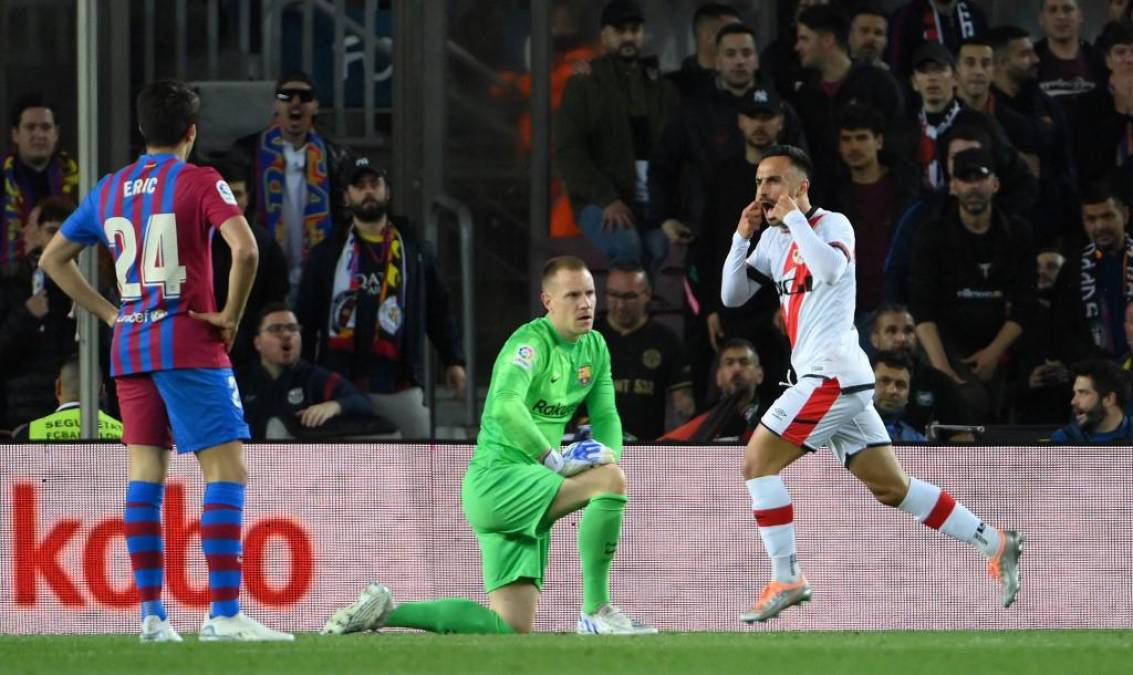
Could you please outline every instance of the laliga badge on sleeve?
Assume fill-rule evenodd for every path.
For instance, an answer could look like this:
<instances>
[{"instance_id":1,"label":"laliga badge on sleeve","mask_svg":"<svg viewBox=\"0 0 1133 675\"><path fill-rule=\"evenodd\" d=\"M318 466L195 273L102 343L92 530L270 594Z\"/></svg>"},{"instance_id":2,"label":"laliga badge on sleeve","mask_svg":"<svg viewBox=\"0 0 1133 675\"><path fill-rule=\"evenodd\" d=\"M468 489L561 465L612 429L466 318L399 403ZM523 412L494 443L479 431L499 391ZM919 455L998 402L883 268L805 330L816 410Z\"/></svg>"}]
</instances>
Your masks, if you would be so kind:
<instances>
[{"instance_id":1,"label":"laliga badge on sleeve","mask_svg":"<svg viewBox=\"0 0 1133 675\"><path fill-rule=\"evenodd\" d=\"M536 355L534 348L529 345L524 344L519 346L515 356L512 361L512 363L526 370L530 370L532 368Z\"/></svg>"},{"instance_id":2,"label":"laliga badge on sleeve","mask_svg":"<svg viewBox=\"0 0 1133 675\"><path fill-rule=\"evenodd\" d=\"M219 180L216 184L216 188L221 198L224 202L233 206L239 206L227 182L223 180Z\"/></svg>"}]
</instances>

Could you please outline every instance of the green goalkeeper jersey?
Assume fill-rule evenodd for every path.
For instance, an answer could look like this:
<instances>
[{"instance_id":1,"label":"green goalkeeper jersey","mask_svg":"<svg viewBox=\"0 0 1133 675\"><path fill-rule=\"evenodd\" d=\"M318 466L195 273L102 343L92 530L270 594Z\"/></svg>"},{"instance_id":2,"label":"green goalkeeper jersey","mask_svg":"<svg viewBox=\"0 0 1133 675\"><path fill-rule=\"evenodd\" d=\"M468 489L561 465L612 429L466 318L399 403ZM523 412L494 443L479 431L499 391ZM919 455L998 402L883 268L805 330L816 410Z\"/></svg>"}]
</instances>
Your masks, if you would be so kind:
<instances>
[{"instance_id":1,"label":"green goalkeeper jersey","mask_svg":"<svg viewBox=\"0 0 1133 675\"><path fill-rule=\"evenodd\" d=\"M565 427L580 404L585 400L594 438L612 449L619 459L622 451L622 427L616 408L608 348L601 334L592 330L573 342L563 340L545 316L523 325L513 333L499 353L494 366L472 465L484 466L495 462L514 463L538 463L547 448L559 448Z\"/></svg>"}]
</instances>

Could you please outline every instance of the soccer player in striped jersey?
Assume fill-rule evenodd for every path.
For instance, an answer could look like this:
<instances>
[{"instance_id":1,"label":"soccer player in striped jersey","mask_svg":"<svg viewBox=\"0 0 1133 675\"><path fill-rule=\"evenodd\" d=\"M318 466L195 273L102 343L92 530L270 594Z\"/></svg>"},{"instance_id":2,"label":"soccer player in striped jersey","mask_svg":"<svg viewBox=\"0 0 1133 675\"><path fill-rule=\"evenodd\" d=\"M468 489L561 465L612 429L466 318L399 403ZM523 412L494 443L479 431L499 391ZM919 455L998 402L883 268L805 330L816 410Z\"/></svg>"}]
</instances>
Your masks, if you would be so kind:
<instances>
[{"instance_id":1,"label":"soccer player in striped jersey","mask_svg":"<svg viewBox=\"0 0 1133 675\"><path fill-rule=\"evenodd\" d=\"M749 623L771 619L787 608L811 599L811 587L797 565L792 500L779 473L806 453L828 445L843 466L861 480L881 503L909 513L928 526L969 544L988 557L988 572L1003 584L1003 607L1013 604L1019 587L1018 563L1025 538L1019 532L991 527L938 487L905 474L896 457L886 429L871 400L875 379L854 327L855 280L854 231L844 215L811 206L808 193L813 166L804 151L791 146L776 146L766 151L756 171L756 198L742 213L723 268L722 300L725 306L741 306L760 288L748 274L750 267L773 281L778 290L787 333L792 345L791 364L798 380L772 404L747 445L742 467L759 533L772 563L772 580L741 619ZM750 240L765 222L768 226L749 255Z\"/></svg>"},{"instance_id":2,"label":"soccer player in striped jersey","mask_svg":"<svg viewBox=\"0 0 1133 675\"><path fill-rule=\"evenodd\" d=\"M135 162L101 179L48 245L39 264L63 291L114 329L110 361L120 403L129 463L125 510L126 538L141 603L141 641L180 641L161 599L163 580L163 546L160 513L170 448L196 455L206 482L200 534L209 572L210 607L199 634L202 641L292 640L294 636L269 629L240 611L242 517L247 476L242 460L242 441L249 435L227 353L246 303L259 257L253 235L230 189L215 170L186 163L197 134L198 96L183 82L161 81L146 85L137 98L137 116L147 149ZM113 253L121 304L116 308L85 281L74 261L85 247L101 244ZM210 240L217 229L232 250L233 261L225 306L217 311L212 285Z\"/></svg>"}]
</instances>

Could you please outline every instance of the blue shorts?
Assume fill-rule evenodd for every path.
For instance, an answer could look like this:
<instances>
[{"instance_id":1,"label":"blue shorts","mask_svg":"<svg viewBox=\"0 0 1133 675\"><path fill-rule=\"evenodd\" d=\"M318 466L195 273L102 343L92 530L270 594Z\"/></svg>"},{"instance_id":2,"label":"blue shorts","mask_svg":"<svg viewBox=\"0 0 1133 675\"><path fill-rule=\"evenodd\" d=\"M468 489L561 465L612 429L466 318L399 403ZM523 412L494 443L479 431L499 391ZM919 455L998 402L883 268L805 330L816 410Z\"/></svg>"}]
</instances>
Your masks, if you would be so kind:
<instances>
[{"instance_id":1,"label":"blue shorts","mask_svg":"<svg viewBox=\"0 0 1133 675\"><path fill-rule=\"evenodd\" d=\"M140 373L116 378L117 390L123 424L123 442L128 445L144 445L169 448L175 443L178 453L198 452L232 441L250 438L233 372L230 368L187 368Z\"/></svg>"}]
</instances>

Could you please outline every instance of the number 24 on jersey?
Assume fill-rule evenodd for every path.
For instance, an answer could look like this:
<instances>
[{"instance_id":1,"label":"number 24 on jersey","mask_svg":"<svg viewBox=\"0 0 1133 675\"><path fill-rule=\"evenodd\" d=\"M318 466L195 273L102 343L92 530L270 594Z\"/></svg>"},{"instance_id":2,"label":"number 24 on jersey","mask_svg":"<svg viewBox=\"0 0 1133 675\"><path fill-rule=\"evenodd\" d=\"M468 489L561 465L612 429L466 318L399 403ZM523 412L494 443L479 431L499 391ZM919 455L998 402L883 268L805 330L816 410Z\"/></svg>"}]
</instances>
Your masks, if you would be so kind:
<instances>
[{"instance_id":1,"label":"number 24 on jersey","mask_svg":"<svg viewBox=\"0 0 1133 675\"><path fill-rule=\"evenodd\" d=\"M139 300L142 295L142 287L160 287L165 298L179 298L181 293L181 286L187 279L186 267L179 265L177 229L175 214L170 213L158 213L150 216L146 227L141 254L141 265L136 271L137 281L128 281L129 271L135 267L138 255L137 238L134 225L129 219L117 216L109 218L104 222L104 230L108 241L116 256L115 266L118 286L123 300Z\"/></svg>"}]
</instances>

